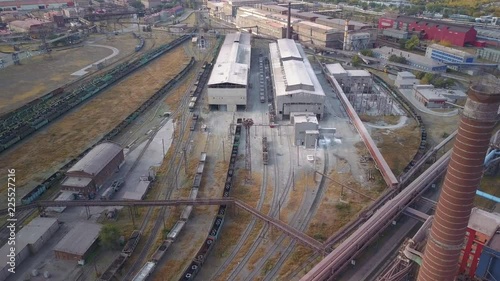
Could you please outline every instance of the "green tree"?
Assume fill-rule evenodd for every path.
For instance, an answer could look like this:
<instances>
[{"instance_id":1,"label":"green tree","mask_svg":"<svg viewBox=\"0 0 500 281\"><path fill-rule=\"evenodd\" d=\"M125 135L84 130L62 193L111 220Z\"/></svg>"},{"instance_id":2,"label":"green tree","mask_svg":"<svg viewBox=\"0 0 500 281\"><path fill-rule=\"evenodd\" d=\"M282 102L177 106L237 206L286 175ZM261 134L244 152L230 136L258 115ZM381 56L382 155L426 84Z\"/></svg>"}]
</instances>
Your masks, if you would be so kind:
<instances>
[{"instance_id":1,"label":"green tree","mask_svg":"<svg viewBox=\"0 0 500 281\"><path fill-rule=\"evenodd\" d=\"M402 64L406 64L407 62L406 58L400 56L394 55L392 55L389 57L389 61Z\"/></svg>"},{"instance_id":2,"label":"green tree","mask_svg":"<svg viewBox=\"0 0 500 281\"><path fill-rule=\"evenodd\" d=\"M359 66L362 62L361 58L357 55L354 55L352 58L351 62L353 66Z\"/></svg>"},{"instance_id":3,"label":"green tree","mask_svg":"<svg viewBox=\"0 0 500 281\"><path fill-rule=\"evenodd\" d=\"M134 1L129 4L129 5L136 9L137 10L144 10L145 6L141 1Z\"/></svg>"},{"instance_id":4,"label":"green tree","mask_svg":"<svg viewBox=\"0 0 500 281\"><path fill-rule=\"evenodd\" d=\"M425 73L426 72L419 71L417 71L413 74L415 75L417 79L422 79L424 77Z\"/></svg>"},{"instance_id":5,"label":"green tree","mask_svg":"<svg viewBox=\"0 0 500 281\"><path fill-rule=\"evenodd\" d=\"M114 225L109 224L102 226L99 237L101 244L102 245L107 248L112 249L116 249L119 245L118 240L120 236L120 231L118 227Z\"/></svg>"},{"instance_id":6,"label":"green tree","mask_svg":"<svg viewBox=\"0 0 500 281\"><path fill-rule=\"evenodd\" d=\"M373 52L371 49L363 49L365 50L361 50L360 53L365 56L374 57Z\"/></svg>"},{"instance_id":7,"label":"green tree","mask_svg":"<svg viewBox=\"0 0 500 281\"><path fill-rule=\"evenodd\" d=\"M418 46L420 42L418 37L415 35L413 35L405 44L405 49L409 50L413 50L416 46Z\"/></svg>"},{"instance_id":8,"label":"green tree","mask_svg":"<svg viewBox=\"0 0 500 281\"><path fill-rule=\"evenodd\" d=\"M434 74L430 73L425 73L425 74L421 80L421 83L424 84L430 84L434 81L435 77Z\"/></svg>"}]
</instances>

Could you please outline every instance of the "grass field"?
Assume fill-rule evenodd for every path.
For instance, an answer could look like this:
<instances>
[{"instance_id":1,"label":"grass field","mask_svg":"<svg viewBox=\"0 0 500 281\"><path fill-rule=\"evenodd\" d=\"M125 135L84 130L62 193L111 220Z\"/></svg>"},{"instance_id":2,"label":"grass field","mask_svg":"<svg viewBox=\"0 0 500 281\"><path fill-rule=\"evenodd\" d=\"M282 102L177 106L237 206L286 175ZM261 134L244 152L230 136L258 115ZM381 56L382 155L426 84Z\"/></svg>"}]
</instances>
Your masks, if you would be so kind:
<instances>
[{"instance_id":1,"label":"grass field","mask_svg":"<svg viewBox=\"0 0 500 281\"><path fill-rule=\"evenodd\" d=\"M56 171L67 161L76 156L99 139L138 107L184 67L184 63L171 63L175 62L188 62L181 46L164 55L97 96L88 102L69 113L62 118L0 156L0 169L16 168L17 175L17 196L21 197L37 184L51 174ZM6 186L0 190L2 196L0 202L4 203Z\"/></svg>"}]
</instances>

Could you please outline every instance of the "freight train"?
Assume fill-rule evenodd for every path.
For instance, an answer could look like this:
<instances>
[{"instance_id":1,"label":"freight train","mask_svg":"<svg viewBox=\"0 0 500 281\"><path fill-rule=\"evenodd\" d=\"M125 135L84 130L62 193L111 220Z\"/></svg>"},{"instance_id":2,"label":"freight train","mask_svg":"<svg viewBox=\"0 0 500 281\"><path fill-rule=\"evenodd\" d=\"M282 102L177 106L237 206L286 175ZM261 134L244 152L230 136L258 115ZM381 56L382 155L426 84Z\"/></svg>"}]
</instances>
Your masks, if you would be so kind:
<instances>
[{"instance_id":1,"label":"freight train","mask_svg":"<svg viewBox=\"0 0 500 281\"><path fill-rule=\"evenodd\" d=\"M62 88L58 88L47 94L15 110L0 117L0 152L7 149L47 124L53 121L76 106L100 92L104 89L168 51L183 43L189 39L190 35L184 35L161 47L148 51L135 60L123 62L112 69L71 91Z\"/></svg>"},{"instance_id":2,"label":"freight train","mask_svg":"<svg viewBox=\"0 0 500 281\"><path fill-rule=\"evenodd\" d=\"M135 249L138 243L142 233L138 230L134 230L124 246L120 254L112 263L100 277L97 281L108 281L112 280L115 275L117 271L121 269L127 259L128 259Z\"/></svg>"},{"instance_id":3,"label":"freight train","mask_svg":"<svg viewBox=\"0 0 500 281\"><path fill-rule=\"evenodd\" d=\"M137 33L132 33L135 38L139 40L139 44L135 46L135 52L139 52L145 45L145 39L139 35L135 34Z\"/></svg>"},{"instance_id":4,"label":"freight train","mask_svg":"<svg viewBox=\"0 0 500 281\"><path fill-rule=\"evenodd\" d=\"M151 258L132 279L134 281L143 281L147 279L155 269L158 262L160 262L166 252L170 246L176 239L184 227L189 218L193 208L192 204L184 207L179 220L175 224L167 235L166 239L162 243L159 247L153 254ZM189 197L189 199L196 199L201 182L206 161L207 154L204 152L202 152L200 158L194 178L193 183Z\"/></svg>"},{"instance_id":5,"label":"freight train","mask_svg":"<svg viewBox=\"0 0 500 281\"><path fill-rule=\"evenodd\" d=\"M223 225L226 211L226 205L220 205L217 215L214 220L212 226L204 243L197 253L195 257L185 270L180 279L185 281L194 279L213 247L215 242L218 238ZM233 180L236 168L236 162L241 134L241 124L237 124L236 126L233 143L230 161L223 192L223 197L228 197L233 184Z\"/></svg>"},{"instance_id":6,"label":"freight train","mask_svg":"<svg viewBox=\"0 0 500 281\"><path fill-rule=\"evenodd\" d=\"M29 204L37 199L48 189L49 189L64 176L64 172L75 164L80 159L90 151L93 147L101 142L106 141L111 139L121 132L126 127L142 113L153 104L169 90L188 73L195 63L194 58L191 59L184 69L179 73L165 85L161 88L152 96L141 105L137 110L132 113L113 129L106 134L100 141L80 154L78 157L73 159L67 163L57 172L52 175L42 183L38 185L21 199L22 204Z\"/></svg>"},{"instance_id":7,"label":"freight train","mask_svg":"<svg viewBox=\"0 0 500 281\"><path fill-rule=\"evenodd\" d=\"M212 69L213 63L204 62L203 66L202 67L203 70L198 73L197 79L194 84L193 87L190 92L190 101L188 106L189 110L189 111L193 112L195 108L197 102L201 95L202 91L204 87L208 81L210 73Z\"/></svg>"}]
</instances>

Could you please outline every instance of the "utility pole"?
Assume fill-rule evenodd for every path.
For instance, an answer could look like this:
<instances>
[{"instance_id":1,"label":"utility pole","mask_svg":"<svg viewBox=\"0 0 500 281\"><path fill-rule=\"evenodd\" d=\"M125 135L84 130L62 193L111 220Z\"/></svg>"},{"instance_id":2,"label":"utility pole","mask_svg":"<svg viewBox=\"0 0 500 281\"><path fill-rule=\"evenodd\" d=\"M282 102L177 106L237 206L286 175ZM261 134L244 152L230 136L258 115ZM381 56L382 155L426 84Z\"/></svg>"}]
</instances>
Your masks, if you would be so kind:
<instances>
[{"instance_id":1,"label":"utility pole","mask_svg":"<svg viewBox=\"0 0 500 281\"><path fill-rule=\"evenodd\" d=\"M184 160L185 166L184 164L185 168L185 173L187 176L187 169L188 171L187 162L187 156L186 149L184 146L183 151Z\"/></svg>"},{"instance_id":2,"label":"utility pole","mask_svg":"<svg viewBox=\"0 0 500 281\"><path fill-rule=\"evenodd\" d=\"M225 152L224 143L224 139L222 139L222 147L223 157L223 161L226 162L225 159Z\"/></svg>"}]
</instances>

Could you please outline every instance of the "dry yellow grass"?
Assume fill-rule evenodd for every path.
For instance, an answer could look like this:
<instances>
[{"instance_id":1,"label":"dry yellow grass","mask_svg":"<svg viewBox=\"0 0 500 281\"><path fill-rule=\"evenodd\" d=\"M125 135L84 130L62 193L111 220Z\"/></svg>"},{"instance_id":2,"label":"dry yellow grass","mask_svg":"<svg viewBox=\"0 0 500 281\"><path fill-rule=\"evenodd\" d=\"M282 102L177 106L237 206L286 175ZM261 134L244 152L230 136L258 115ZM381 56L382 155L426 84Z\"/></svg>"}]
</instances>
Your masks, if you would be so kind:
<instances>
[{"instance_id":1,"label":"dry yellow grass","mask_svg":"<svg viewBox=\"0 0 500 281\"><path fill-rule=\"evenodd\" d=\"M64 162L76 156L114 127L182 69L185 65L179 64L169 64L173 61L181 61L185 59L183 48L178 47L127 78L69 114L62 119L53 123L43 131L34 135L25 142L4 153L0 157L0 169L16 168L18 183L18 196L24 195L37 183L61 167ZM0 192L5 192L5 186Z\"/></svg>"},{"instance_id":2,"label":"dry yellow grass","mask_svg":"<svg viewBox=\"0 0 500 281\"><path fill-rule=\"evenodd\" d=\"M391 115L383 116L376 116L364 114L359 114L360 121L367 122L374 123L372 122L382 121L389 125L394 125L398 123L400 118L400 116Z\"/></svg>"},{"instance_id":3,"label":"dry yellow grass","mask_svg":"<svg viewBox=\"0 0 500 281\"><path fill-rule=\"evenodd\" d=\"M395 175L399 175L413 158L417 151L420 145L420 130L415 120L411 120L409 125L399 129L391 130L386 130L374 129L372 135L373 139L377 142L377 146L390 167L393 171ZM400 152L404 151L404 153Z\"/></svg>"}]
</instances>

